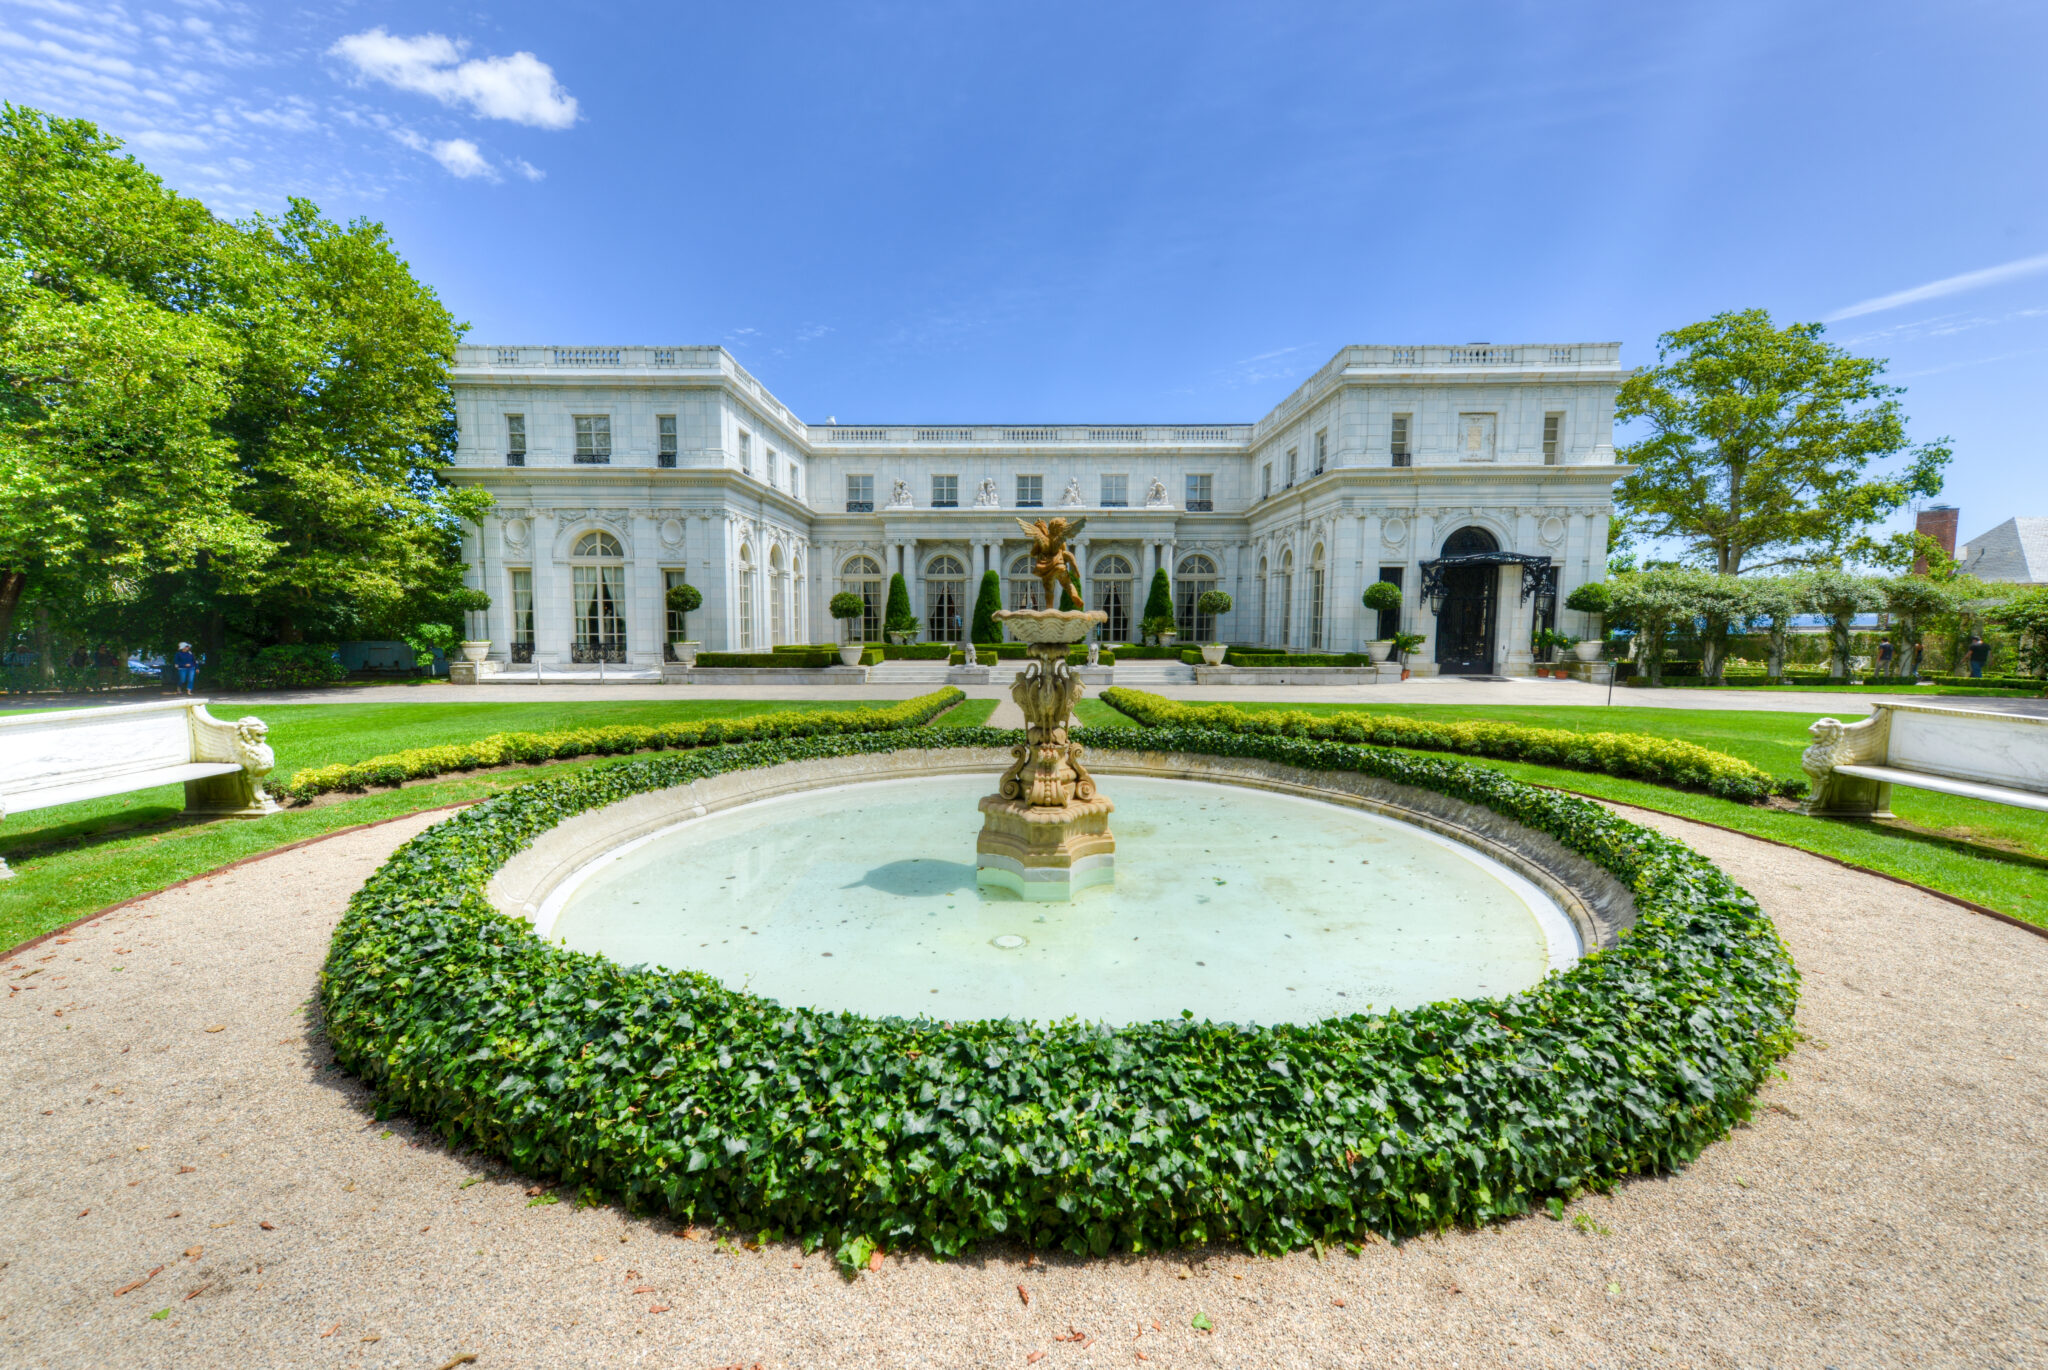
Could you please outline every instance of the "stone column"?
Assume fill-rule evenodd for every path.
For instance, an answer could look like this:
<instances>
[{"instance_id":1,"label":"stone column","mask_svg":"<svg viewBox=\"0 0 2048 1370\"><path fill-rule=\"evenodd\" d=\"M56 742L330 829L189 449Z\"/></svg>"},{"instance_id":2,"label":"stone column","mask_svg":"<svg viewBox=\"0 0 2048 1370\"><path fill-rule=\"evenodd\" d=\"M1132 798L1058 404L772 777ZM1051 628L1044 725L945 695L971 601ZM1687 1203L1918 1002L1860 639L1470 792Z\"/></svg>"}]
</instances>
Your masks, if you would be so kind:
<instances>
[{"instance_id":1,"label":"stone column","mask_svg":"<svg viewBox=\"0 0 2048 1370\"><path fill-rule=\"evenodd\" d=\"M631 511L629 544L632 550L629 591L631 608L628 620L628 660L634 664L658 667L661 662L665 623L658 523L651 510L640 508Z\"/></svg>"},{"instance_id":2,"label":"stone column","mask_svg":"<svg viewBox=\"0 0 2048 1370\"><path fill-rule=\"evenodd\" d=\"M1437 551L1435 509L1417 509L1411 521L1404 579L1413 589L1414 614L1409 632L1421 635L1424 640L1410 656L1410 665L1421 664L1432 674L1436 670L1437 621L1421 591L1421 560L1435 558Z\"/></svg>"},{"instance_id":3,"label":"stone column","mask_svg":"<svg viewBox=\"0 0 2048 1370\"><path fill-rule=\"evenodd\" d=\"M1533 656L1530 646L1530 637L1534 630L1535 601L1533 595L1524 600L1521 593L1524 579L1523 568L1517 564L1500 567L1500 609L1497 613L1498 630L1503 636L1496 646L1495 659L1499 673L1510 676L1528 676L1533 674Z\"/></svg>"},{"instance_id":4,"label":"stone column","mask_svg":"<svg viewBox=\"0 0 2048 1370\"><path fill-rule=\"evenodd\" d=\"M534 627L533 658L535 663L559 664L566 661L573 630L569 615L567 574L555 564L555 547L560 527L552 509L535 508L531 515L529 545Z\"/></svg>"},{"instance_id":5,"label":"stone column","mask_svg":"<svg viewBox=\"0 0 2048 1370\"><path fill-rule=\"evenodd\" d=\"M1378 617L1375 612L1364 608L1360 598L1367 589L1378 580L1381 557L1382 519L1377 512L1356 517L1357 549L1357 593L1352 598L1356 614L1358 650L1364 650L1364 643L1378 638Z\"/></svg>"}]
</instances>

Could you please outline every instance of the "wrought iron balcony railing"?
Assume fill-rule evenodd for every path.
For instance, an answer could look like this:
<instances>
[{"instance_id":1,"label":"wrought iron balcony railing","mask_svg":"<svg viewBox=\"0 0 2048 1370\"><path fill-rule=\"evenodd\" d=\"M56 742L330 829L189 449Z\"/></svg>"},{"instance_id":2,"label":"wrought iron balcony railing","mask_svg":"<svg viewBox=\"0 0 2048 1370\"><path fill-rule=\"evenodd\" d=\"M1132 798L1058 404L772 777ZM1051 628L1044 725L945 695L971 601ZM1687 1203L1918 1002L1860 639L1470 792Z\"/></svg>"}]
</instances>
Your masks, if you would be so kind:
<instances>
[{"instance_id":1,"label":"wrought iron balcony railing","mask_svg":"<svg viewBox=\"0 0 2048 1370\"><path fill-rule=\"evenodd\" d=\"M626 645L622 639L608 642L578 642L571 645L571 662L586 664L591 663L626 664Z\"/></svg>"}]
</instances>

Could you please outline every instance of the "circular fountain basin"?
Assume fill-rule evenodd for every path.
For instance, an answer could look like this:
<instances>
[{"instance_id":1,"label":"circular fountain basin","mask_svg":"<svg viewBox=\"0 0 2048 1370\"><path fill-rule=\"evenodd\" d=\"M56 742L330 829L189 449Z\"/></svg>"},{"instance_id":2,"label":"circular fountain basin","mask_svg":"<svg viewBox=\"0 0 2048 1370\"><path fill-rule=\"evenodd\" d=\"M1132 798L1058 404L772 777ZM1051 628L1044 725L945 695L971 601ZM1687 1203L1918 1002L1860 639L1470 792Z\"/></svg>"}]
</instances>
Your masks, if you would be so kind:
<instances>
[{"instance_id":1,"label":"circular fountain basin","mask_svg":"<svg viewBox=\"0 0 2048 1370\"><path fill-rule=\"evenodd\" d=\"M875 1015L1097 1021L1119 1025L1181 1016L1250 1023L1302 1022L1445 999L1510 994L1576 962L1582 946L1572 919L1540 886L1482 852L1426 829L1355 807L1252 788L1124 774L1114 779L1117 882L1054 905L976 886L975 841L989 776L949 774L825 787L745 804L665 827L606 851L557 885L532 915L542 936L622 962L694 970L786 1004Z\"/></svg>"}]
</instances>

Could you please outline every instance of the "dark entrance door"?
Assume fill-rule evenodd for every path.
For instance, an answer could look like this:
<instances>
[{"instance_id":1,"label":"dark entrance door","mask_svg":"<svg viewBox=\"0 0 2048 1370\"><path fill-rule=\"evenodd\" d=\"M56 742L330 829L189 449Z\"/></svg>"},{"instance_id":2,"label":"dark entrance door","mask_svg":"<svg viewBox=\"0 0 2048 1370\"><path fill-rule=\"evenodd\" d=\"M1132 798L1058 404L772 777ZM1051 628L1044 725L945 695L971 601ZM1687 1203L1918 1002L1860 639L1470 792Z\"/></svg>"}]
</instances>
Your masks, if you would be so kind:
<instances>
[{"instance_id":1,"label":"dark entrance door","mask_svg":"<svg viewBox=\"0 0 2048 1370\"><path fill-rule=\"evenodd\" d=\"M1494 670L1495 632L1500 567L1492 562L1442 567L1443 602L1437 618L1436 660L1441 674L1492 674ZM1453 532L1443 545L1442 556L1448 558L1499 551L1497 541L1484 528L1466 527Z\"/></svg>"}]
</instances>

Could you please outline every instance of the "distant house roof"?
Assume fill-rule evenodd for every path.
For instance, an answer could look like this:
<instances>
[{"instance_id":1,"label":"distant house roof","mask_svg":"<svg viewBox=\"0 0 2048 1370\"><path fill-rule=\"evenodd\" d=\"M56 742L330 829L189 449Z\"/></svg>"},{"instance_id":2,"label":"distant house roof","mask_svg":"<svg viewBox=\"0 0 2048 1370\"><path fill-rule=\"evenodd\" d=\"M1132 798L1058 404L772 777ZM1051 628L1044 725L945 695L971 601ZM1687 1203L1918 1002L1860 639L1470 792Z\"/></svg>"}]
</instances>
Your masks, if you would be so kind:
<instances>
[{"instance_id":1,"label":"distant house roof","mask_svg":"<svg viewBox=\"0 0 2048 1370\"><path fill-rule=\"evenodd\" d=\"M1962 570L1988 581L2027 584L2048 584L2048 517L2015 517L1968 541L1957 551Z\"/></svg>"}]
</instances>

